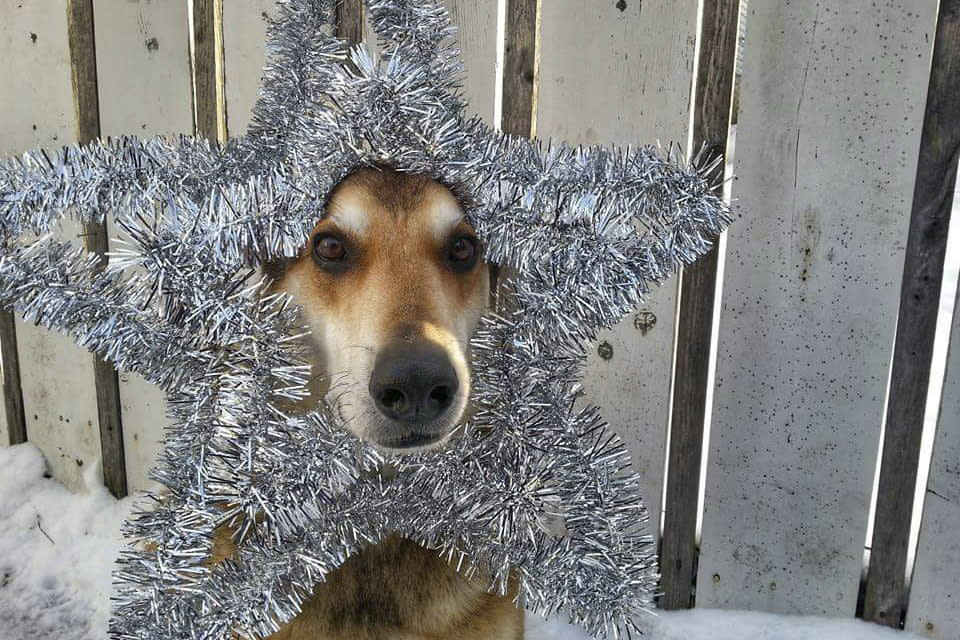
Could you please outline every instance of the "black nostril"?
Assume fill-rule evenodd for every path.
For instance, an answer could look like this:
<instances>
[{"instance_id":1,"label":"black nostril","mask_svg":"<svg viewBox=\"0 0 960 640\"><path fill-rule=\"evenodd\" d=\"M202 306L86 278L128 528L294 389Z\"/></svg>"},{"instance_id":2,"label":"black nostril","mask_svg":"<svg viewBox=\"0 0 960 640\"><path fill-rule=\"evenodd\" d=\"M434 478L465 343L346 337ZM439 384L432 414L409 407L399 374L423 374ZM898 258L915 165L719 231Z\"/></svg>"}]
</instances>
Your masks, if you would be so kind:
<instances>
[{"instance_id":1,"label":"black nostril","mask_svg":"<svg viewBox=\"0 0 960 640\"><path fill-rule=\"evenodd\" d=\"M453 399L454 393L450 386L444 385L439 385L432 390L428 397L430 402L436 406L441 411L442 411L449 407Z\"/></svg>"},{"instance_id":2,"label":"black nostril","mask_svg":"<svg viewBox=\"0 0 960 640\"><path fill-rule=\"evenodd\" d=\"M397 413L401 412L406 401L406 396L401 390L394 388L385 388L380 394L379 400L382 405L389 410Z\"/></svg>"}]
</instances>

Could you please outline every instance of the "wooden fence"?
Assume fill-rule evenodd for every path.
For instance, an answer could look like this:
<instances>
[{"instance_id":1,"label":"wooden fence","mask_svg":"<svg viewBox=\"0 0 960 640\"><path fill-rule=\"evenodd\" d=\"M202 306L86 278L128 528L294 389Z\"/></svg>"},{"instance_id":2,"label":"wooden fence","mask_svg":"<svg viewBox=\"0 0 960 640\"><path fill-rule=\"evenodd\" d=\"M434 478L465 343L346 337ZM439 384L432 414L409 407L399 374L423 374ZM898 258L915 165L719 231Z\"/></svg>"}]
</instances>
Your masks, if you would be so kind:
<instances>
[{"instance_id":1,"label":"wooden fence","mask_svg":"<svg viewBox=\"0 0 960 640\"><path fill-rule=\"evenodd\" d=\"M737 124L732 191L738 215L724 247L655 292L645 307L603 336L589 364L587 390L631 446L661 540L664 608L704 606L864 618L938 638L956 638L960 623L960 332L950 352L911 586L908 560L925 407L960 138L960 0L749 0L576 0L448 0L468 72L465 91L475 112L513 133L575 142L666 143L727 150L732 114ZM220 140L244 132L259 85L266 17L273 11L273 0L69 0L3 4L0 17L0 154L121 134L197 133ZM0 314L6 440L34 442L45 454L52 474L70 487L81 488L84 466L102 462L104 481L117 496L149 485L146 470L158 450L164 422L164 397L136 376L113 372L64 338ZM338 12L343 37L371 40L357 0L348 0ZM104 251L111 230L65 226L60 233L83 237L91 250ZM867 539L875 476L880 477L872 539ZM735 60L743 61L734 102Z\"/></svg>"}]
</instances>

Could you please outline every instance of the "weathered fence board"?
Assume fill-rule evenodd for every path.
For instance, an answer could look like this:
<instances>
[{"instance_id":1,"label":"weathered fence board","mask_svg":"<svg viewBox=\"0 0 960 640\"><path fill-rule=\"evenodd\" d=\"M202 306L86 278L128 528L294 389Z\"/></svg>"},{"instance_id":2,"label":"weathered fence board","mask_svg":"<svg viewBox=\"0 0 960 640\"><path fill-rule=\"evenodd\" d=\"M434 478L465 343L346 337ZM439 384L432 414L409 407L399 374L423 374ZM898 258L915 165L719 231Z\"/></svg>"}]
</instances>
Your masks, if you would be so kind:
<instances>
[{"instance_id":1,"label":"weathered fence board","mask_svg":"<svg viewBox=\"0 0 960 640\"><path fill-rule=\"evenodd\" d=\"M873 533L863 612L863 618L898 628L902 625L907 602L906 579L915 491L908 490L916 485L945 258L960 146L960 19L960 0L942 0L939 4L935 41L931 63L903 275L877 495L876 522Z\"/></svg>"},{"instance_id":2,"label":"weathered fence board","mask_svg":"<svg viewBox=\"0 0 960 640\"><path fill-rule=\"evenodd\" d=\"M506 0L505 33L502 87L501 120L499 124L504 132L514 135L532 137L536 132L536 96L537 86L539 42L538 23L540 7L540 0Z\"/></svg>"},{"instance_id":3,"label":"weathered fence board","mask_svg":"<svg viewBox=\"0 0 960 640\"><path fill-rule=\"evenodd\" d=\"M698 606L851 616L856 609L868 513L897 304L936 3L916 3L910 13L894 2L863 3L829 0L814 2L750 2L735 159L734 193L741 216L729 233L697 595Z\"/></svg>"},{"instance_id":4,"label":"weathered fence board","mask_svg":"<svg viewBox=\"0 0 960 640\"><path fill-rule=\"evenodd\" d=\"M267 21L275 6L274 0L252 0L244 3L226 3L223 10L224 67L227 128L230 137L244 134L252 116L252 110L257 98L266 54L265 42Z\"/></svg>"},{"instance_id":5,"label":"weathered fence board","mask_svg":"<svg viewBox=\"0 0 960 640\"><path fill-rule=\"evenodd\" d=\"M687 144L698 3L694 0L611 3L585 3L578 0L554 0L543 3L540 80L537 108L537 135L542 138L553 137L575 143L643 144L661 140L665 145L675 141L683 149ZM645 497L651 516L651 532L658 533L672 368L677 279L672 279L651 294L646 306L610 331L601 332L599 346L590 357L585 382L590 401L599 405L605 418L625 437L644 483Z\"/></svg>"},{"instance_id":6,"label":"weathered fence board","mask_svg":"<svg viewBox=\"0 0 960 640\"><path fill-rule=\"evenodd\" d=\"M909 605L906 612L906 629L939 640L954 640L960 625L960 296L954 308L951 343L947 361L935 442L927 486L919 538L910 588ZM954 196L954 210L960 210L960 188Z\"/></svg>"},{"instance_id":7,"label":"weathered fence board","mask_svg":"<svg viewBox=\"0 0 960 640\"><path fill-rule=\"evenodd\" d=\"M476 2L476 0L446 0L445 4L450 14L452 22L458 27L457 36L457 43L462 53L466 77L464 88L464 95L469 104L469 113L481 116L488 124L492 124L495 110L497 49L497 23L498 17L497 2Z\"/></svg>"},{"instance_id":8,"label":"weathered fence board","mask_svg":"<svg viewBox=\"0 0 960 640\"><path fill-rule=\"evenodd\" d=\"M68 32L76 124L77 141L84 145L101 137L93 10L93 0L67 0ZM103 480L105 485L114 496L121 498L127 495L127 484L119 391L117 372L111 364L94 355L94 381L98 411L98 423ZM97 269L106 267L108 243L106 222L90 221L83 224L83 243L87 251L101 256Z\"/></svg>"},{"instance_id":9,"label":"weathered fence board","mask_svg":"<svg viewBox=\"0 0 960 640\"><path fill-rule=\"evenodd\" d=\"M23 3L6 6L0 28L0 84L3 88L3 98L0 102L0 154L11 155L37 146L54 147L76 141L66 9L63 3ZM97 404L93 372L93 357L75 346L70 338L18 321L16 331L28 439L44 452L51 474L73 490L83 488L83 473L100 459ZM62 237L82 242L80 226L68 222L63 225Z\"/></svg>"},{"instance_id":10,"label":"weathered fence board","mask_svg":"<svg viewBox=\"0 0 960 640\"><path fill-rule=\"evenodd\" d=\"M115 2L111 0L94 0L101 129L104 136L192 133L194 127L189 52L188 6L186 1L156 2ZM151 485L146 475L160 449L165 423L165 404L162 392L136 374L120 374L121 403L128 483L131 490L146 488ZM119 232L111 227L111 239Z\"/></svg>"},{"instance_id":11,"label":"weathered fence board","mask_svg":"<svg viewBox=\"0 0 960 640\"><path fill-rule=\"evenodd\" d=\"M196 133L214 141L226 141L225 111L221 70L223 62L222 55L222 0L191 0L193 16L193 71L194 103L196 123Z\"/></svg>"},{"instance_id":12,"label":"weathered fence board","mask_svg":"<svg viewBox=\"0 0 960 640\"><path fill-rule=\"evenodd\" d=\"M2 390L4 397L4 410L0 420L0 446L7 444L14 445L27 441L27 434L21 383L19 356L17 349L16 326L16 318L13 313L3 310L0 314L0 376L2 376Z\"/></svg>"},{"instance_id":13,"label":"weathered fence board","mask_svg":"<svg viewBox=\"0 0 960 640\"><path fill-rule=\"evenodd\" d=\"M719 247L715 248L680 274L676 356L663 517L663 534L661 548L661 595L657 603L662 609L691 608L696 574L697 527L700 510L699 499L713 325L716 307L716 293ZM699 153L702 148L708 158L724 156L712 177L719 182L723 178L734 86L740 0L704 0L701 4L702 10L693 111L692 152Z\"/></svg>"}]
</instances>

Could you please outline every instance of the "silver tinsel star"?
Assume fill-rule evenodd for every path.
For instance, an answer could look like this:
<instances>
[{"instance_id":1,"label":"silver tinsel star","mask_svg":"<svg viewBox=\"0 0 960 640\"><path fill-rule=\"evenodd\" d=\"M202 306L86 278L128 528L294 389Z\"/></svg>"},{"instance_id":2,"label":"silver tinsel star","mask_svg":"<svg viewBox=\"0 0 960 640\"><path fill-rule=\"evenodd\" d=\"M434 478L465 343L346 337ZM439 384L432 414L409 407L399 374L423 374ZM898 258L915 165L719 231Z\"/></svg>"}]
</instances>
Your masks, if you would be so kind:
<instances>
[{"instance_id":1,"label":"silver tinsel star","mask_svg":"<svg viewBox=\"0 0 960 640\"><path fill-rule=\"evenodd\" d=\"M130 543L119 561L112 637L139 640L264 637L295 616L314 585L364 546L396 532L437 550L466 573L490 576L491 588L504 593L515 578L521 606L545 614L561 611L596 635L616 636L638 629L636 616L648 608L657 581L653 541L644 531L646 515L623 442L605 429L596 409L577 402L586 343L639 304L649 287L704 252L728 220L729 212L701 171L653 149L574 148L513 138L466 117L458 85L461 68L446 10L427 0L367 0L383 50L379 63L365 50L328 36L333 0L287 0L270 30L268 62L253 124L247 135L220 147L196 138L121 139L52 151L35 151L0 165L0 301L28 318L70 333L84 347L166 389L172 426L153 477L166 487L165 497L151 496L126 527ZM325 403L305 417L287 409L302 396L309 371L298 350L301 328L287 298L269 295L255 268L264 261L296 255L323 210L330 188L359 166L383 165L431 176L466 196L466 213L484 241L488 259L511 268L512 314L484 318L473 342L476 413L454 446L442 451L389 460L396 476L383 478L381 454L347 434ZM83 250L47 237L66 214L82 221L110 218L125 239L105 269ZM243 541L235 557L211 570L206 567L213 529L228 520L238 525Z\"/></svg>"}]
</instances>

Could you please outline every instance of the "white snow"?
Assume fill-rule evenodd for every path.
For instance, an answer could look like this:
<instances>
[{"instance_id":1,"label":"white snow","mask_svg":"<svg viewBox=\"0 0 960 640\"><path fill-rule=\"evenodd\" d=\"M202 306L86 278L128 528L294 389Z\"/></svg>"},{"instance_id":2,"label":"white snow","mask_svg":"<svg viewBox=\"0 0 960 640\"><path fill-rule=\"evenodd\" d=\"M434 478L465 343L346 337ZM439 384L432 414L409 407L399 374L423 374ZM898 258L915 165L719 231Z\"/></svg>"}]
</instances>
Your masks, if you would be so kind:
<instances>
[{"instance_id":1,"label":"white snow","mask_svg":"<svg viewBox=\"0 0 960 640\"><path fill-rule=\"evenodd\" d=\"M112 566L118 551L120 526L129 512L132 500L116 501L99 482L97 469L87 469L88 493L74 495L54 480L44 478L44 461L41 453L31 445L0 447L0 640L89 640L106 638Z\"/></svg>"},{"instance_id":2,"label":"white snow","mask_svg":"<svg viewBox=\"0 0 960 640\"><path fill-rule=\"evenodd\" d=\"M57 482L44 477L44 462L38 449L28 444L0 448L0 640L103 640L106 636L112 565L120 545L120 527L132 505L132 499L115 501L97 481L98 470L88 469L88 492L74 495ZM917 636L855 621L711 610L697 610L682 613L662 613L652 621L650 640L919 640ZM547 622L528 616L527 640L587 640L587 636L578 630L556 621Z\"/></svg>"},{"instance_id":3,"label":"white snow","mask_svg":"<svg viewBox=\"0 0 960 640\"><path fill-rule=\"evenodd\" d=\"M854 619L845 620L799 616L787 616L753 612L731 611L711 609L697 609L687 612L662 612L653 620L647 637L651 640L920 640L919 636L913 634L881 627ZM588 640L587 636L577 629L555 621L543 623L528 616L528 627L526 640Z\"/></svg>"}]
</instances>

